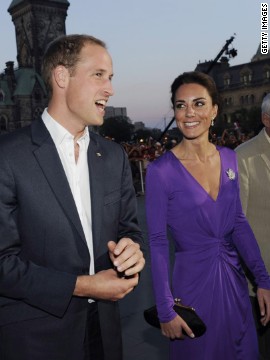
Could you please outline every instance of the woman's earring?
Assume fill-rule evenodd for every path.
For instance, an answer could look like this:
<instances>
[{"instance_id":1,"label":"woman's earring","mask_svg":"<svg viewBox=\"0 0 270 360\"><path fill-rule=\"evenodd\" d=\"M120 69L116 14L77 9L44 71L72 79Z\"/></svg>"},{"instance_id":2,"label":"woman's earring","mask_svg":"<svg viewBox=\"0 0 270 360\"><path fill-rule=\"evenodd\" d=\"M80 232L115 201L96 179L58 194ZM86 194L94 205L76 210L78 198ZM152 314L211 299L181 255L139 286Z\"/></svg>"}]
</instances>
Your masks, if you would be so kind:
<instances>
[{"instance_id":1,"label":"woman's earring","mask_svg":"<svg viewBox=\"0 0 270 360\"><path fill-rule=\"evenodd\" d=\"M214 126L214 118L212 118L211 122L211 126Z\"/></svg>"}]
</instances>

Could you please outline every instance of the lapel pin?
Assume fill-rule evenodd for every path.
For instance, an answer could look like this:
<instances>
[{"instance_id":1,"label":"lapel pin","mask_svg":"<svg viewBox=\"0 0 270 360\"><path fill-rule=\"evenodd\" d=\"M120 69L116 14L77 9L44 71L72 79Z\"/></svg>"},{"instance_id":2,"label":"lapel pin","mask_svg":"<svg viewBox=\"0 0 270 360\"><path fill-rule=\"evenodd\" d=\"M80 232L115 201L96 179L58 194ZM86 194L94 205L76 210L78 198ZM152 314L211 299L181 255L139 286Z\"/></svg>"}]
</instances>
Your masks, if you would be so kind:
<instances>
[{"instance_id":1,"label":"lapel pin","mask_svg":"<svg viewBox=\"0 0 270 360\"><path fill-rule=\"evenodd\" d=\"M100 154L102 153L97 152L96 155L99 157L103 156Z\"/></svg>"}]
</instances>

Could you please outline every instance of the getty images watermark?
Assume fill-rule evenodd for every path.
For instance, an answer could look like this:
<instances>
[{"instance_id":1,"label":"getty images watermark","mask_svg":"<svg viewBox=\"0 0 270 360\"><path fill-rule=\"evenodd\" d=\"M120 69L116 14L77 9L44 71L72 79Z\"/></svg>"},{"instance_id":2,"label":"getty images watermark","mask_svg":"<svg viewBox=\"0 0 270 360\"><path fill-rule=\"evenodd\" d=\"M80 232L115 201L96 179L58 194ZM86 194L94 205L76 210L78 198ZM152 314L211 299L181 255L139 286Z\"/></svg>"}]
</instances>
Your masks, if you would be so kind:
<instances>
[{"instance_id":1,"label":"getty images watermark","mask_svg":"<svg viewBox=\"0 0 270 360\"><path fill-rule=\"evenodd\" d=\"M268 54L268 4L266 3L261 3L261 54Z\"/></svg>"}]
</instances>

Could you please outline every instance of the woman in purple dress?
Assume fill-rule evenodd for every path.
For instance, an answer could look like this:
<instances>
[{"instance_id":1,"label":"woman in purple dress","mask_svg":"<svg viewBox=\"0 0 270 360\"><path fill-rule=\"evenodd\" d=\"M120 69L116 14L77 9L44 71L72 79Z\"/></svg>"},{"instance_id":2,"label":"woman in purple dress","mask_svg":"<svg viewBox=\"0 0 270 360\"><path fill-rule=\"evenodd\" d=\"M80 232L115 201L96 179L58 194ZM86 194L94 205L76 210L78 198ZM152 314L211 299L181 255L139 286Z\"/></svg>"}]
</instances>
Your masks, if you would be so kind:
<instances>
[{"instance_id":1,"label":"woman in purple dress","mask_svg":"<svg viewBox=\"0 0 270 360\"><path fill-rule=\"evenodd\" d=\"M171 85L171 98L178 127L182 133L183 139L179 144L148 166L146 180L146 204L153 284L162 334L170 338L170 360L258 360L257 339L246 279L241 265L243 261L253 275L258 287L257 294L261 315L261 321L264 326L270 319L270 280L261 257L259 249L251 229L242 211L239 195L237 161L234 151L224 147L216 147L209 140L209 129L218 112L218 96L215 84L208 75L197 72L182 73ZM180 298L183 304L194 307L207 326L207 331L202 337L196 338L183 319L177 315L173 308L174 298ZM172 276L170 277L170 261L167 229L170 233L174 242L175 254ZM184 337L183 330L189 335Z\"/></svg>"}]
</instances>

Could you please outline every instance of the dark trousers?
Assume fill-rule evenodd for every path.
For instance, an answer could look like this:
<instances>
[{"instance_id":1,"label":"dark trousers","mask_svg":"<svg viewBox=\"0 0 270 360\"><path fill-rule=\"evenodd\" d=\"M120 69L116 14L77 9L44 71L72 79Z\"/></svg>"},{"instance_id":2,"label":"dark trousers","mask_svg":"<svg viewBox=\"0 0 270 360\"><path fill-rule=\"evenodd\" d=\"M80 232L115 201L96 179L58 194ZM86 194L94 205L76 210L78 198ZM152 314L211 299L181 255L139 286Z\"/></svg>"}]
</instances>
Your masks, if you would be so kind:
<instances>
[{"instance_id":1,"label":"dark trousers","mask_svg":"<svg viewBox=\"0 0 270 360\"><path fill-rule=\"evenodd\" d=\"M104 356L102 340L101 335L100 324L99 320L97 302L93 303L90 303L88 309L86 329L85 344L85 360L104 360Z\"/></svg>"},{"instance_id":2,"label":"dark trousers","mask_svg":"<svg viewBox=\"0 0 270 360\"><path fill-rule=\"evenodd\" d=\"M96 303L88 304L87 318L85 310L66 315L61 319L55 317L49 316L17 322L0 327L0 359L3 360L96 360L104 360L97 305Z\"/></svg>"},{"instance_id":3,"label":"dark trousers","mask_svg":"<svg viewBox=\"0 0 270 360\"><path fill-rule=\"evenodd\" d=\"M270 326L269 322L264 328L260 322L260 312L258 304L257 298L253 296L250 296L251 303L256 326L258 341L260 357L260 360L270 360Z\"/></svg>"}]
</instances>

